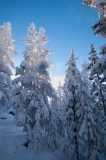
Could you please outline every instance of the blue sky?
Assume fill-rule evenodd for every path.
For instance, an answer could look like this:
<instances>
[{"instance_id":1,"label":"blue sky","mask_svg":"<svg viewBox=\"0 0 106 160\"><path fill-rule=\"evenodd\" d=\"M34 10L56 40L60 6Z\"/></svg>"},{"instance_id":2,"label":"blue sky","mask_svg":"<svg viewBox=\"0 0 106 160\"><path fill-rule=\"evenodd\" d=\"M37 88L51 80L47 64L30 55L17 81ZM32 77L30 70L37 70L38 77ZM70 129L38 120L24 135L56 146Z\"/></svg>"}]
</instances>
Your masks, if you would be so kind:
<instances>
[{"instance_id":1,"label":"blue sky","mask_svg":"<svg viewBox=\"0 0 106 160\"><path fill-rule=\"evenodd\" d=\"M25 44L19 41L22 39L26 37L27 32L27 28L31 22L34 22L37 30L38 31L40 27L45 27L46 31L45 35L48 37L49 41L46 46L46 48L53 51L54 53L47 58L55 63L55 65L51 67L51 72L53 76L59 76L64 75L64 71L66 70L65 64L68 60L70 56L70 52L72 48L74 49L77 59L78 57L77 64L78 68L81 68L81 62L82 64L84 59L88 61L89 54L88 56L88 54L90 50L90 43L94 43L95 48L99 54L99 46L105 44L105 39L93 35L93 32L90 26L99 19L98 18L97 12L96 14L93 9L84 5L82 5L82 0L0 0L0 25L1 25L5 22L10 21L12 26L12 35L15 40L14 44L16 49L19 53L18 55L13 57L13 59L16 65L19 65L23 58L23 56L21 53L25 48Z\"/></svg>"}]
</instances>

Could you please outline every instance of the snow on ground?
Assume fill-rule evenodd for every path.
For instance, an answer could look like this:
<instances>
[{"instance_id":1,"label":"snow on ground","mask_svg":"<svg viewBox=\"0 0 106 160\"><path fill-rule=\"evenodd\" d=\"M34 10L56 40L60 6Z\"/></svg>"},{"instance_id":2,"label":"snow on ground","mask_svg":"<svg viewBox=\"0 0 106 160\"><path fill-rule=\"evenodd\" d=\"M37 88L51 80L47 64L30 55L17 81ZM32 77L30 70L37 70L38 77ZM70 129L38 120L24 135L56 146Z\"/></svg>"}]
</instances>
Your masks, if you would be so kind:
<instances>
[{"instance_id":1,"label":"snow on ground","mask_svg":"<svg viewBox=\"0 0 106 160\"><path fill-rule=\"evenodd\" d=\"M22 127L16 127L13 116L11 114L5 113L2 112L2 109L0 109L0 160L57 160L56 158L51 151L46 148L40 151L39 151L37 155L34 154L34 151L28 148L23 145L25 141L25 133L22 132Z\"/></svg>"}]
</instances>

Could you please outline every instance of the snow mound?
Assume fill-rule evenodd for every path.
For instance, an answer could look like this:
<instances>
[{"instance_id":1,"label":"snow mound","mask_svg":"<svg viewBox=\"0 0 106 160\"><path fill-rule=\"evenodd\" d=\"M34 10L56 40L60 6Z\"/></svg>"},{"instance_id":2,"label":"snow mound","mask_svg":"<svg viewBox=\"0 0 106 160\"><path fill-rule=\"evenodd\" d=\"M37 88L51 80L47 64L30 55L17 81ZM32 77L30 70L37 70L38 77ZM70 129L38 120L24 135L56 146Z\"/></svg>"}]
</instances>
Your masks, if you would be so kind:
<instances>
[{"instance_id":1,"label":"snow mound","mask_svg":"<svg viewBox=\"0 0 106 160\"><path fill-rule=\"evenodd\" d=\"M26 135L25 137L25 133L22 132L22 127L16 127L14 121L12 120L14 120L13 116L7 113L3 113L1 109L0 112L0 160L56 160L55 156L48 149L44 149L39 152L35 155L33 150L31 150L23 145L25 141Z\"/></svg>"}]
</instances>

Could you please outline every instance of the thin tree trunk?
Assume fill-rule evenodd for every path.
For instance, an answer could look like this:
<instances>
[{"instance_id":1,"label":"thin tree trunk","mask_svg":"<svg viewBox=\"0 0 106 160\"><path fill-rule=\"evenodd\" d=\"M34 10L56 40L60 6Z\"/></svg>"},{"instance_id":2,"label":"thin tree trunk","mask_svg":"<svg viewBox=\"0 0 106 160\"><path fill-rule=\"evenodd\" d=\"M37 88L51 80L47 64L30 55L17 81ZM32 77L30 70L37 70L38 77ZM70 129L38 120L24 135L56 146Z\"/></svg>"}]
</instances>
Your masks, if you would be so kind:
<instances>
[{"instance_id":1,"label":"thin tree trunk","mask_svg":"<svg viewBox=\"0 0 106 160\"><path fill-rule=\"evenodd\" d=\"M79 156L78 147L78 142L77 135L75 135L74 139L75 138L76 153L76 160L79 160ZM75 134L78 134L77 133L77 127L75 127L74 130Z\"/></svg>"},{"instance_id":2,"label":"thin tree trunk","mask_svg":"<svg viewBox=\"0 0 106 160\"><path fill-rule=\"evenodd\" d=\"M76 116L76 110L75 106L76 102L75 101L75 96L74 98L74 103L73 107L74 115L74 120L75 128L74 126L75 137L74 135L75 144L76 150L75 148L76 152L76 160L79 160L79 156L78 147L78 142L77 133L77 129ZM72 94L75 95L75 92Z\"/></svg>"}]
</instances>

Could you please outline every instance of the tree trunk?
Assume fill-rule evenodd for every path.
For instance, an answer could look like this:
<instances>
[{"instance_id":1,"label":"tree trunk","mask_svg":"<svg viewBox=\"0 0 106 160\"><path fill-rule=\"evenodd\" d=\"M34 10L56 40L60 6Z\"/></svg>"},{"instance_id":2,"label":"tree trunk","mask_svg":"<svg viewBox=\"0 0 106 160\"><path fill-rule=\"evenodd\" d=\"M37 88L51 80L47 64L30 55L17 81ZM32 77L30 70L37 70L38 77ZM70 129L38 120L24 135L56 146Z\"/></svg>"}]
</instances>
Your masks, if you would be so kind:
<instances>
[{"instance_id":1,"label":"tree trunk","mask_svg":"<svg viewBox=\"0 0 106 160\"><path fill-rule=\"evenodd\" d=\"M74 97L74 103L73 107L74 115L74 122L75 126L74 129L75 137L74 135L75 144L75 148L76 156L76 160L79 160L79 156L78 147L78 142L77 133L77 129L76 116L76 110L75 106L76 102L75 100L75 96ZM73 94L74 95L75 95L75 91Z\"/></svg>"}]
</instances>

